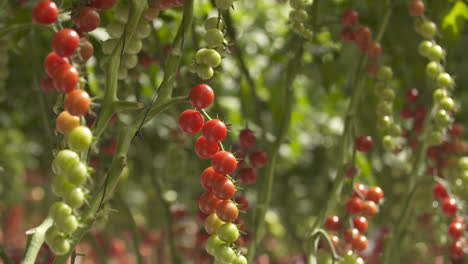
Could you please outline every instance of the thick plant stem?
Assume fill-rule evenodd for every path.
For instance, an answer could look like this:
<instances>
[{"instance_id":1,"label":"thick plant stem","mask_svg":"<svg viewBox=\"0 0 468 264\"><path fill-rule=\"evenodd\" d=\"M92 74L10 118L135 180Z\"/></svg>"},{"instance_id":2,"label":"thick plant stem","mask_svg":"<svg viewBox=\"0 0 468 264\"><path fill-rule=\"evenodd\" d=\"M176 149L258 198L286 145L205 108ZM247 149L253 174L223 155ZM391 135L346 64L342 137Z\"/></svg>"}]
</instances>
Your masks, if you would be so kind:
<instances>
[{"instance_id":1,"label":"thick plant stem","mask_svg":"<svg viewBox=\"0 0 468 264\"><path fill-rule=\"evenodd\" d=\"M118 206L122 209L122 213L124 213L129 221L132 233L132 240L137 261L138 264L144 264L143 259L139 249L140 249L140 244L141 238L138 229L137 225L130 209L127 204L120 196L121 195L116 195L116 200L118 204Z\"/></svg>"},{"instance_id":2,"label":"thick plant stem","mask_svg":"<svg viewBox=\"0 0 468 264\"><path fill-rule=\"evenodd\" d=\"M21 263L24 264L35 264L37 255L44 241L46 232L53 223L53 220L48 216L39 226L26 232L28 236L28 241L26 246L26 250L25 254Z\"/></svg>"},{"instance_id":3,"label":"thick plant stem","mask_svg":"<svg viewBox=\"0 0 468 264\"><path fill-rule=\"evenodd\" d=\"M254 259L257 244L262 240L265 226L265 216L270 203L277 159L280 146L284 140L290 125L294 95L293 83L299 66L300 64L296 62L299 61L303 53L302 41L299 41L298 46L299 46L294 56L290 61L282 94L284 99L283 104L283 110L279 126L279 131L271 151L271 156L268 167L265 183L262 190L260 199L263 203L259 205L256 212L255 227L253 235L253 240L250 245L247 255L248 262L250 263Z\"/></svg>"}]
</instances>

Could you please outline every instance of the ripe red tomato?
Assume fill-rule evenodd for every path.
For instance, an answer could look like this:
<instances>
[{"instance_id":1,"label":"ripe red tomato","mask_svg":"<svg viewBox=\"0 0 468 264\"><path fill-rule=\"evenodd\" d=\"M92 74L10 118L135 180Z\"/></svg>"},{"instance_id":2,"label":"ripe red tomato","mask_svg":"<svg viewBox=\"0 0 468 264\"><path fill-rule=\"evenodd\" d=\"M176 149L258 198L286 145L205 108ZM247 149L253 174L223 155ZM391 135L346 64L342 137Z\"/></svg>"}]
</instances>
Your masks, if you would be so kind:
<instances>
[{"instance_id":1,"label":"ripe red tomato","mask_svg":"<svg viewBox=\"0 0 468 264\"><path fill-rule=\"evenodd\" d=\"M338 216L331 216L327 218L325 224L325 228L329 231L334 232L338 232L340 229L341 228L341 224L340 220Z\"/></svg>"},{"instance_id":2,"label":"ripe red tomato","mask_svg":"<svg viewBox=\"0 0 468 264\"><path fill-rule=\"evenodd\" d=\"M358 231L362 233L366 231L368 227L368 222L366 218L362 216L358 216L360 217L356 217L353 221L353 225Z\"/></svg>"},{"instance_id":3,"label":"ripe red tomato","mask_svg":"<svg viewBox=\"0 0 468 264\"><path fill-rule=\"evenodd\" d=\"M366 54L369 58L373 59L377 59L380 55L382 50L380 43L376 42L370 42L366 47Z\"/></svg>"},{"instance_id":4,"label":"ripe red tomato","mask_svg":"<svg viewBox=\"0 0 468 264\"><path fill-rule=\"evenodd\" d=\"M425 7L424 4L421 0L413 0L410 4L408 10L410 15L416 17L423 15Z\"/></svg>"},{"instance_id":5,"label":"ripe red tomato","mask_svg":"<svg viewBox=\"0 0 468 264\"><path fill-rule=\"evenodd\" d=\"M354 188L352 196L355 197L362 198L366 197L367 193L367 187L366 189L365 185L358 183L357 182L354 186Z\"/></svg>"},{"instance_id":6,"label":"ripe red tomato","mask_svg":"<svg viewBox=\"0 0 468 264\"><path fill-rule=\"evenodd\" d=\"M245 196L244 195L240 195L242 196L239 196L235 198L235 202L240 206L239 209L243 211L247 211L247 210L249 207L249 202Z\"/></svg>"},{"instance_id":7,"label":"ripe red tomato","mask_svg":"<svg viewBox=\"0 0 468 264\"><path fill-rule=\"evenodd\" d=\"M380 199L382 199L384 195L383 190L379 187L371 187L368 191L367 196L366 194L366 199L369 200L373 201L377 204L379 203Z\"/></svg>"},{"instance_id":8,"label":"ripe red tomato","mask_svg":"<svg viewBox=\"0 0 468 264\"><path fill-rule=\"evenodd\" d=\"M362 201L360 198L356 197L353 197L349 199L346 204L346 209L349 214L355 214L361 211L362 209Z\"/></svg>"},{"instance_id":9,"label":"ripe red tomato","mask_svg":"<svg viewBox=\"0 0 468 264\"><path fill-rule=\"evenodd\" d=\"M203 136L200 136L195 143L195 151L198 156L202 158L207 159L212 157L218 152L219 148L218 144L207 141Z\"/></svg>"},{"instance_id":10,"label":"ripe red tomato","mask_svg":"<svg viewBox=\"0 0 468 264\"><path fill-rule=\"evenodd\" d=\"M215 171L221 174L225 175L230 174L235 171L235 170L237 166L237 161L235 157L232 153L225 151L218 151L213 157L212 161L212 165Z\"/></svg>"},{"instance_id":11,"label":"ripe red tomato","mask_svg":"<svg viewBox=\"0 0 468 264\"><path fill-rule=\"evenodd\" d=\"M374 216L377 212L377 206L375 202L373 201L366 201L363 203L362 212L363 216L370 218Z\"/></svg>"},{"instance_id":12,"label":"ripe red tomato","mask_svg":"<svg viewBox=\"0 0 468 264\"><path fill-rule=\"evenodd\" d=\"M457 212L457 204L455 199L451 198L445 198L442 204L442 209L445 214L449 216L454 216Z\"/></svg>"},{"instance_id":13,"label":"ripe red tomato","mask_svg":"<svg viewBox=\"0 0 468 264\"><path fill-rule=\"evenodd\" d=\"M66 65L63 65L54 72L54 76L52 77L54 81L54 85L56 89L60 92L64 93L68 93L76 89L77 86L79 81L79 73L77 69L76 68L69 64L64 64Z\"/></svg>"},{"instance_id":14,"label":"ripe red tomato","mask_svg":"<svg viewBox=\"0 0 468 264\"><path fill-rule=\"evenodd\" d=\"M50 1L41 1L33 8L32 15L32 20L34 23L43 24L53 24L57 20L58 12L58 8L56 4L54 2Z\"/></svg>"},{"instance_id":15,"label":"ripe red tomato","mask_svg":"<svg viewBox=\"0 0 468 264\"><path fill-rule=\"evenodd\" d=\"M358 151L363 152L368 152L372 149L373 145L373 142L372 137L365 135L356 138L355 142L355 146Z\"/></svg>"},{"instance_id":16,"label":"ripe red tomato","mask_svg":"<svg viewBox=\"0 0 468 264\"><path fill-rule=\"evenodd\" d=\"M256 168L260 168L263 167L267 164L268 160L268 155L265 151L261 150L260 150L252 152L249 156L249 159L252 166L252 167Z\"/></svg>"},{"instance_id":17,"label":"ripe red tomato","mask_svg":"<svg viewBox=\"0 0 468 264\"><path fill-rule=\"evenodd\" d=\"M356 228L349 228L345 231L344 236L344 238L347 243L352 243L353 239L357 237L360 233L359 232Z\"/></svg>"},{"instance_id":18,"label":"ripe red tomato","mask_svg":"<svg viewBox=\"0 0 468 264\"><path fill-rule=\"evenodd\" d=\"M66 28L57 32L54 36L52 42L52 47L55 53L56 52L59 56L66 57L70 57L77 49L79 45L79 40L80 42L79 36L77 32L71 29L67 28Z\"/></svg>"},{"instance_id":19,"label":"ripe red tomato","mask_svg":"<svg viewBox=\"0 0 468 264\"><path fill-rule=\"evenodd\" d=\"M465 249L466 249L464 245L463 244L461 239L457 239L459 240L455 240L450 246L449 249L449 253L452 258L458 259L464 257L466 254Z\"/></svg>"},{"instance_id":20,"label":"ripe red tomato","mask_svg":"<svg viewBox=\"0 0 468 264\"><path fill-rule=\"evenodd\" d=\"M46 58L45 57L44 66L46 72L49 77L53 77L57 69L64 65L68 65L70 63L69 62L68 58L61 57L54 52L50 52Z\"/></svg>"},{"instance_id":21,"label":"ripe red tomato","mask_svg":"<svg viewBox=\"0 0 468 264\"><path fill-rule=\"evenodd\" d=\"M219 178L224 177L223 175L216 172L213 168L214 167L208 167L208 168L204 170L201 176L201 184L206 190L211 191L212 191L213 185L215 181Z\"/></svg>"},{"instance_id":22,"label":"ripe red tomato","mask_svg":"<svg viewBox=\"0 0 468 264\"><path fill-rule=\"evenodd\" d=\"M366 237L362 235L358 234L352 241L352 245L353 249L360 252L361 251L365 250L367 247L368 241Z\"/></svg>"},{"instance_id":23,"label":"ripe red tomato","mask_svg":"<svg viewBox=\"0 0 468 264\"><path fill-rule=\"evenodd\" d=\"M56 121L56 129L61 133L65 135L68 135L72 130L80 125L80 118L76 116L71 115L69 112L65 110L58 115Z\"/></svg>"},{"instance_id":24,"label":"ripe red tomato","mask_svg":"<svg viewBox=\"0 0 468 264\"><path fill-rule=\"evenodd\" d=\"M242 130L241 129L239 136L239 142L243 147L248 148L255 144L256 138L253 131L247 128Z\"/></svg>"},{"instance_id":25,"label":"ripe red tomato","mask_svg":"<svg viewBox=\"0 0 468 264\"><path fill-rule=\"evenodd\" d=\"M216 209L216 213L219 219L220 218L222 221L227 222L232 222L236 220L238 216L238 209L236 205L231 201L229 200L225 200L220 203Z\"/></svg>"},{"instance_id":26,"label":"ripe red tomato","mask_svg":"<svg viewBox=\"0 0 468 264\"><path fill-rule=\"evenodd\" d=\"M372 35L372 33L369 27L365 26L361 26L356 30L355 37L355 42L358 47L363 51L365 51L369 40L371 39Z\"/></svg>"},{"instance_id":27,"label":"ripe red tomato","mask_svg":"<svg viewBox=\"0 0 468 264\"><path fill-rule=\"evenodd\" d=\"M84 6L80 11L78 15L72 20L74 24L75 24L79 31L86 32L88 32L92 31L98 27L100 23L100 16L96 8L88 6Z\"/></svg>"},{"instance_id":28,"label":"ripe red tomato","mask_svg":"<svg viewBox=\"0 0 468 264\"><path fill-rule=\"evenodd\" d=\"M355 40L355 33L352 28L348 27L345 27L341 32L340 36L341 36L342 41L347 42L351 42Z\"/></svg>"},{"instance_id":29,"label":"ripe red tomato","mask_svg":"<svg viewBox=\"0 0 468 264\"><path fill-rule=\"evenodd\" d=\"M245 184L251 184L255 182L256 182L258 176L257 173L256 169L252 168L242 168L239 172L239 179Z\"/></svg>"},{"instance_id":30,"label":"ripe red tomato","mask_svg":"<svg viewBox=\"0 0 468 264\"><path fill-rule=\"evenodd\" d=\"M65 101L65 109L73 115L80 116L86 114L90 105L90 98L87 92L83 90L75 90L71 92L70 92L66 98Z\"/></svg>"},{"instance_id":31,"label":"ripe red tomato","mask_svg":"<svg viewBox=\"0 0 468 264\"><path fill-rule=\"evenodd\" d=\"M86 62L92 56L94 52L94 48L91 42L88 40L84 38L81 38L80 52L81 58L77 58L82 62Z\"/></svg>"},{"instance_id":32,"label":"ripe red tomato","mask_svg":"<svg viewBox=\"0 0 468 264\"><path fill-rule=\"evenodd\" d=\"M199 201L199 207L201 211L205 214L209 215L217 211L217 207L221 202L222 201L217 198L211 192L207 191L200 196ZM221 220L225 221L222 219L221 219Z\"/></svg>"},{"instance_id":33,"label":"ripe red tomato","mask_svg":"<svg viewBox=\"0 0 468 264\"><path fill-rule=\"evenodd\" d=\"M448 194L445 188L442 184L438 183L434 186L433 192L434 198L438 200L443 200L447 198L448 198Z\"/></svg>"},{"instance_id":34,"label":"ripe red tomato","mask_svg":"<svg viewBox=\"0 0 468 264\"><path fill-rule=\"evenodd\" d=\"M200 84L194 87L193 87L189 95L189 99L191 103L194 107L198 109L202 109L206 108L211 105L214 99L214 93L211 87L205 84Z\"/></svg>"},{"instance_id":35,"label":"ripe red tomato","mask_svg":"<svg viewBox=\"0 0 468 264\"><path fill-rule=\"evenodd\" d=\"M456 239L462 236L464 231L464 227L462 223L455 221L453 221L449 226L448 232L451 237L455 239Z\"/></svg>"},{"instance_id":36,"label":"ripe red tomato","mask_svg":"<svg viewBox=\"0 0 468 264\"><path fill-rule=\"evenodd\" d=\"M358 14L355 10L349 9L348 9L344 11L342 17L343 24L346 26L352 26L356 24L358 20Z\"/></svg>"},{"instance_id":37,"label":"ripe red tomato","mask_svg":"<svg viewBox=\"0 0 468 264\"><path fill-rule=\"evenodd\" d=\"M204 123L204 119L202 114L199 112L195 110L184 110L186 111L182 112L179 118L179 126L181 130L188 134L194 134L199 132L202 128Z\"/></svg>"},{"instance_id":38,"label":"ripe red tomato","mask_svg":"<svg viewBox=\"0 0 468 264\"><path fill-rule=\"evenodd\" d=\"M417 89L416 88L412 88L412 89L407 90L405 94L405 98L407 102L411 104L416 102L419 96L419 93Z\"/></svg>"},{"instance_id":39,"label":"ripe red tomato","mask_svg":"<svg viewBox=\"0 0 468 264\"><path fill-rule=\"evenodd\" d=\"M335 250L338 248L339 244L339 240L338 236L331 234L329 234L329 238Z\"/></svg>"},{"instance_id":40,"label":"ripe red tomato","mask_svg":"<svg viewBox=\"0 0 468 264\"><path fill-rule=\"evenodd\" d=\"M113 7L115 4L117 0L88 0L88 3L96 8L100 10L107 10Z\"/></svg>"},{"instance_id":41,"label":"ripe red tomato","mask_svg":"<svg viewBox=\"0 0 468 264\"><path fill-rule=\"evenodd\" d=\"M355 176L359 171L359 168L355 165L353 166L348 168L347 173L346 171L346 176L347 178L351 178Z\"/></svg>"},{"instance_id":42,"label":"ripe red tomato","mask_svg":"<svg viewBox=\"0 0 468 264\"><path fill-rule=\"evenodd\" d=\"M213 194L218 198L222 200L226 200L230 199L234 196L236 192L235 186L229 178L222 176L224 177L219 177L213 182L212 189Z\"/></svg>"},{"instance_id":43,"label":"ripe red tomato","mask_svg":"<svg viewBox=\"0 0 468 264\"><path fill-rule=\"evenodd\" d=\"M204 138L208 141L218 143L222 141L227 135L227 129L224 123L216 118L205 123L202 129L202 134Z\"/></svg>"},{"instance_id":44,"label":"ripe red tomato","mask_svg":"<svg viewBox=\"0 0 468 264\"><path fill-rule=\"evenodd\" d=\"M450 128L450 130L449 131L451 136L455 138L458 138L462 136L464 128L462 127L464 126L458 123L454 123Z\"/></svg>"},{"instance_id":45,"label":"ripe red tomato","mask_svg":"<svg viewBox=\"0 0 468 264\"><path fill-rule=\"evenodd\" d=\"M49 77L45 77L40 80L40 86L41 90L45 93L49 93L55 90L55 87L53 83L53 79Z\"/></svg>"}]
</instances>

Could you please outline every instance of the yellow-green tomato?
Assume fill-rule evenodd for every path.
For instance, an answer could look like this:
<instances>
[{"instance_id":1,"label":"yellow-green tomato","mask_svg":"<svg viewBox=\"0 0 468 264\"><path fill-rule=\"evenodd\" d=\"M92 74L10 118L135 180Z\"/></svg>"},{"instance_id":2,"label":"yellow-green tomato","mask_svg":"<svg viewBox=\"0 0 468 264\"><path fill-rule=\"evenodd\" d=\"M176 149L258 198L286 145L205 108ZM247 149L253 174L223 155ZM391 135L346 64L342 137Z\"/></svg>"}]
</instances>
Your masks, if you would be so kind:
<instances>
[{"instance_id":1,"label":"yellow-green tomato","mask_svg":"<svg viewBox=\"0 0 468 264\"><path fill-rule=\"evenodd\" d=\"M206 218L204 223L205 231L209 234L213 235L217 233L218 228L224 224L226 222L224 222L217 217L216 213L213 213Z\"/></svg>"}]
</instances>

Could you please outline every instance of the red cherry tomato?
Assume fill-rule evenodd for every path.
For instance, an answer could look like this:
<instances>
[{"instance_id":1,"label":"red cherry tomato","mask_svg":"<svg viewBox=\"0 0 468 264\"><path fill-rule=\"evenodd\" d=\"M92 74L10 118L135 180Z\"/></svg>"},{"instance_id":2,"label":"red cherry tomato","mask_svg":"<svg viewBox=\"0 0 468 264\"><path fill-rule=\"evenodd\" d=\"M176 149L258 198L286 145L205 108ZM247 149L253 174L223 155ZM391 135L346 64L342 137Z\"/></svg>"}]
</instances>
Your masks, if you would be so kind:
<instances>
[{"instance_id":1,"label":"red cherry tomato","mask_svg":"<svg viewBox=\"0 0 468 264\"><path fill-rule=\"evenodd\" d=\"M88 0L88 3L96 8L100 10L107 10L111 8L115 5L117 0Z\"/></svg>"},{"instance_id":2,"label":"red cherry tomato","mask_svg":"<svg viewBox=\"0 0 468 264\"><path fill-rule=\"evenodd\" d=\"M434 186L433 193L433 195L435 199L440 200L445 200L443 199L448 198L448 194L445 188L442 184L438 183Z\"/></svg>"},{"instance_id":3,"label":"red cherry tomato","mask_svg":"<svg viewBox=\"0 0 468 264\"><path fill-rule=\"evenodd\" d=\"M219 177L213 182L212 189L213 194L219 199L222 200L226 200L230 199L234 196L236 192L235 186L229 178L222 176L224 177Z\"/></svg>"},{"instance_id":4,"label":"red cherry tomato","mask_svg":"<svg viewBox=\"0 0 468 264\"><path fill-rule=\"evenodd\" d=\"M349 9L348 9L344 11L342 17L343 24L346 26L352 26L356 24L358 20L358 14L355 10Z\"/></svg>"},{"instance_id":5,"label":"red cherry tomato","mask_svg":"<svg viewBox=\"0 0 468 264\"><path fill-rule=\"evenodd\" d=\"M362 216L358 216L360 217L356 217L353 221L353 225L358 231L362 233L366 231L368 227L368 222L366 218Z\"/></svg>"},{"instance_id":6,"label":"red cherry tomato","mask_svg":"<svg viewBox=\"0 0 468 264\"><path fill-rule=\"evenodd\" d=\"M243 211L247 211L247 210L249 207L249 202L245 196L241 195L241 196L236 197L235 202L240 205L239 209Z\"/></svg>"},{"instance_id":7,"label":"red cherry tomato","mask_svg":"<svg viewBox=\"0 0 468 264\"><path fill-rule=\"evenodd\" d=\"M50 1L41 1L33 8L32 15L32 19L34 23L43 24L51 24L56 22L58 14L58 8L56 4L54 2Z\"/></svg>"},{"instance_id":8,"label":"red cherry tomato","mask_svg":"<svg viewBox=\"0 0 468 264\"><path fill-rule=\"evenodd\" d=\"M332 216L328 217L325 223L325 228L329 231L333 232L337 232L339 231L341 227L341 223L339 217L337 216Z\"/></svg>"},{"instance_id":9,"label":"red cherry tomato","mask_svg":"<svg viewBox=\"0 0 468 264\"><path fill-rule=\"evenodd\" d=\"M65 101L65 109L73 115L80 116L86 114L89 108L90 104L90 98L87 92L83 90L75 90L71 92L70 92L66 98Z\"/></svg>"},{"instance_id":10,"label":"red cherry tomato","mask_svg":"<svg viewBox=\"0 0 468 264\"><path fill-rule=\"evenodd\" d=\"M48 55L45 59L44 63L44 67L46 72L49 77L53 77L57 69L64 65L68 65L69 64L69 60L67 58L61 57L54 52L52 52L48 54Z\"/></svg>"},{"instance_id":11,"label":"red cherry tomato","mask_svg":"<svg viewBox=\"0 0 468 264\"><path fill-rule=\"evenodd\" d=\"M195 143L195 151L198 156L202 158L207 159L212 157L218 152L219 148L218 144L207 141L203 136L200 136Z\"/></svg>"},{"instance_id":12,"label":"red cherry tomato","mask_svg":"<svg viewBox=\"0 0 468 264\"><path fill-rule=\"evenodd\" d=\"M442 204L442 209L445 214L449 216L454 216L457 212L457 204L455 199L451 198L445 198Z\"/></svg>"},{"instance_id":13,"label":"red cherry tomato","mask_svg":"<svg viewBox=\"0 0 468 264\"><path fill-rule=\"evenodd\" d=\"M379 203L380 199L382 199L384 195L383 190L379 187L371 187L368 191L366 197L367 201L368 200L374 201L377 205Z\"/></svg>"},{"instance_id":14,"label":"red cherry tomato","mask_svg":"<svg viewBox=\"0 0 468 264\"><path fill-rule=\"evenodd\" d=\"M362 201L360 198L356 197L353 197L349 199L346 204L346 209L349 214L355 214L361 211L362 209Z\"/></svg>"},{"instance_id":15,"label":"red cherry tomato","mask_svg":"<svg viewBox=\"0 0 468 264\"><path fill-rule=\"evenodd\" d=\"M201 211L205 214L209 215L215 212L216 211L218 206L221 202L221 200L220 200L214 196L211 192L207 191L200 196L199 201L199 207Z\"/></svg>"},{"instance_id":16,"label":"red cherry tomato","mask_svg":"<svg viewBox=\"0 0 468 264\"><path fill-rule=\"evenodd\" d=\"M221 174L230 174L235 171L235 170L237 166L237 161L235 157L232 153L225 151L218 151L213 157L212 161L212 165L215 171Z\"/></svg>"},{"instance_id":17,"label":"red cherry tomato","mask_svg":"<svg viewBox=\"0 0 468 264\"><path fill-rule=\"evenodd\" d=\"M78 84L79 80L79 73L77 69L76 68L69 64L64 64L66 65L63 65L54 72L53 81L54 79L54 85L56 89L60 92L65 93L69 93L74 90L75 90Z\"/></svg>"},{"instance_id":18,"label":"red cherry tomato","mask_svg":"<svg viewBox=\"0 0 468 264\"><path fill-rule=\"evenodd\" d=\"M216 213L219 219L220 218L222 221L227 222L232 222L236 220L238 216L238 209L235 204L231 201L229 200L225 200L220 203L216 209Z\"/></svg>"},{"instance_id":19,"label":"red cherry tomato","mask_svg":"<svg viewBox=\"0 0 468 264\"><path fill-rule=\"evenodd\" d=\"M216 172L213 168L214 167L208 167L208 168L204 170L201 176L201 183L204 188L209 191L212 191L213 185L215 181L219 178L224 177L223 175Z\"/></svg>"},{"instance_id":20,"label":"red cherry tomato","mask_svg":"<svg viewBox=\"0 0 468 264\"><path fill-rule=\"evenodd\" d=\"M354 185L353 197L357 197L361 198L362 197L366 197L367 193L367 188L362 184L358 183Z\"/></svg>"},{"instance_id":21,"label":"red cherry tomato","mask_svg":"<svg viewBox=\"0 0 468 264\"><path fill-rule=\"evenodd\" d=\"M368 241L366 237L362 235L358 234L352 241L352 245L353 249L359 252L365 250L367 247Z\"/></svg>"},{"instance_id":22,"label":"red cherry tomato","mask_svg":"<svg viewBox=\"0 0 468 264\"><path fill-rule=\"evenodd\" d=\"M364 135L357 138L356 138L355 142L355 146L358 151L363 152L368 152L372 149L373 145L373 141L371 137L369 136Z\"/></svg>"},{"instance_id":23,"label":"red cherry tomato","mask_svg":"<svg viewBox=\"0 0 468 264\"><path fill-rule=\"evenodd\" d=\"M52 47L55 53L56 52L59 56L66 57L70 57L77 50L80 41L79 36L77 32L71 29L67 28L66 28L57 32L54 36L52 42Z\"/></svg>"},{"instance_id":24,"label":"red cherry tomato","mask_svg":"<svg viewBox=\"0 0 468 264\"><path fill-rule=\"evenodd\" d=\"M249 158L251 165L255 168L259 168L263 167L267 164L268 160L268 155L265 151L261 150L260 150L252 152L249 156Z\"/></svg>"},{"instance_id":25,"label":"red cherry tomato","mask_svg":"<svg viewBox=\"0 0 468 264\"><path fill-rule=\"evenodd\" d=\"M72 20L74 24L75 24L79 31L85 32L89 32L92 31L98 27L100 23L100 16L96 8L88 6L84 6L80 11L78 15Z\"/></svg>"},{"instance_id":26,"label":"red cherry tomato","mask_svg":"<svg viewBox=\"0 0 468 264\"><path fill-rule=\"evenodd\" d=\"M362 212L363 216L370 218L374 216L377 212L377 206L375 202L373 201L366 201L363 203Z\"/></svg>"},{"instance_id":27,"label":"red cherry tomato","mask_svg":"<svg viewBox=\"0 0 468 264\"><path fill-rule=\"evenodd\" d=\"M255 182L256 182L258 176L255 168L242 168L239 172L239 179L245 184L251 184Z\"/></svg>"},{"instance_id":28,"label":"red cherry tomato","mask_svg":"<svg viewBox=\"0 0 468 264\"><path fill-rule=\"evenodd\" d=\"M208 141L217 143L222 141L227 135L227 129L224 123L216 118L205 123L202 129L202 134L204 138Z\"/></svg>"},{"instance_id":29,"label":"red cherry tomato","mask_svg":"<svg viewBox=\"0 0 468 264\"><path fill-rule=\"evenodd\" d=\"M253 131L247 128L242 130L241 129L239 136L239 142L243 147L248 148L255 144L256 138Z\"/></svg>"},{"instance_id":30,"label":"red cherry tomato","mask_svg":"<svg viewBox=\"0 0 468 264\"><path fill-rule=\"evenodd\" d=\"M191 103L195 108L199 109L203 109L211 105L214 99L214 93L211 87L205 84L200 84L194 87L193 87L189 95L189 99Z\"/></svg>"},{"instance_id":31,"label":"red cherry tomato","mask_svg":"<svg viewBox=\"0 0 468 264\"><path fill-rule=\"evenodd\" d=\"M202 128L204 123L204 119L202 114L200 112L193 110L186 110L180 115L179 120L179 126L181 130L188 134L194 134L199 132Z\"/></svg>"}]
</instances>

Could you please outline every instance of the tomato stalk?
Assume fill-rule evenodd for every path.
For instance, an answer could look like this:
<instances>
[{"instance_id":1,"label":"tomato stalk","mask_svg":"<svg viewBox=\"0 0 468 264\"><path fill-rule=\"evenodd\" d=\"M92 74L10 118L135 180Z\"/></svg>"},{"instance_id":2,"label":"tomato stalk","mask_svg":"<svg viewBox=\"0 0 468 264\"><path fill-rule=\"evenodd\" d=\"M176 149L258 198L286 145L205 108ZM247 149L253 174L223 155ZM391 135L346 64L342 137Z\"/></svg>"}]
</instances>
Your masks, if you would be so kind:
<instances>
[{"instance_id":1,"label":"tomato stalk","mask_svg":"<svg viewBox=\"0 0 468 264\"><path fill-rule=\"evenodd\" d=\"M21 263L24 264L31 264L35 263L36 258L39 251L44 241L46 231L52 226L53 222L52 217L48 217L37 227L27 231L26 233L28 237L25 254Z\"/></svg>"}]
</instances>

